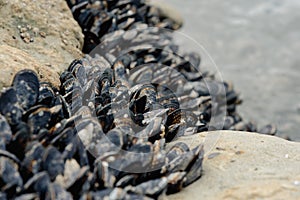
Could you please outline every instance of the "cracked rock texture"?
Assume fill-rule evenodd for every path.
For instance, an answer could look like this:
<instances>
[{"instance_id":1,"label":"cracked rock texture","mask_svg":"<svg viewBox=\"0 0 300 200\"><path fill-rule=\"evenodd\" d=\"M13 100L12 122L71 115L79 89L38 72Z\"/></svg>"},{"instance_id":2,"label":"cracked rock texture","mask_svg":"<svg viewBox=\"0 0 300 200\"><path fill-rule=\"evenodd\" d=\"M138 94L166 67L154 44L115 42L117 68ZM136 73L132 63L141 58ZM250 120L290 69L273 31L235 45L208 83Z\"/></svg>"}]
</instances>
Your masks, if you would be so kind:
<instances>
[{"instance_id":1,"label":"cracked rock texture","mask_svg":"<svg viewBox=\"0 0 300 200\"><path fill-rule=\"evenodd\" d=\"M187 199L193 200L198 199L293 199L300 199L300 143L292 142L276 137L263 135L254 133L227 131L217 131L208 133L201 133L196 135L185 137L181 139L193 146L198 143L205 141L206 155L203 164L203 176L197 181L179 193L163 198L172 200Z\"/></svg>"},{"instance_id":2,"label":"cracked rock texture","mask_svg":"<svg viewBox=\"0 0 300 200\"><path fill-rule=\"evenodd\" d=\"M77 23L73 18L70 10L64 0L51 0L53 1L43 0L38 1L36 0L0 0L0 33L1 37L0 41L0 45L7 45L15 48L12 48L1 46L2 52L9 48L9 52L15 54L10 56L1 56L1 60L3 63L3 59L18 57L28 56L29 61L26 67L25 60L16 68L12 68L12 66L16 66L19 61L13 60L14 65L1 66L1 69L5 67L7 77L1 76L0 79L0 86L4 86L11 83L6 81L19 69L24 68L36 68L36 67L29 66L33 59L37 66L41 68L50 69L57 73L68 67L68 66L73 59L82 57L81 49L83 44L83 37L81 29ZM10 59L5 61L10 64ZM58 78L55 82L59 82ZM55 78L56 74L53 75Z\"/></svg>"}]
</instances>

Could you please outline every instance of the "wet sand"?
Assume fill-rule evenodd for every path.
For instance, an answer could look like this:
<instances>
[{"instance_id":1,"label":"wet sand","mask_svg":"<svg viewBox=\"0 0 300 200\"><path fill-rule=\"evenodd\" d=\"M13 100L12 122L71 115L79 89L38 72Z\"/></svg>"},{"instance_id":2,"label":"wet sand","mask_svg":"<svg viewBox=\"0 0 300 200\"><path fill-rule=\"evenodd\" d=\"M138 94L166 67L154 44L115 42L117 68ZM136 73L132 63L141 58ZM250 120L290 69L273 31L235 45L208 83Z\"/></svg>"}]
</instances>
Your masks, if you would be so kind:
<instances>
[{"instance_id":1,"label":"wet sand","mask_svg":"<svg viewBox=\"0 0 300 200\"><path fill-rule=\"evenodd\" d=\"M206 49L217 65L223 79L232 81L236 90L240 92L243 100L243 104L237 108L239 112L245 120L250 120L255 122L260 126L264 125L271 122L277 125L280 135L286 135L295 140L300 141L300 58L299 54L300 50L300 45L299 41L300 37L300 1L296 0L270 0L266 1L260 0L248 1L230 0L226 1L216 0L207 1L201 0L190 0L186 1L178 0L170 0L165 1L181 12L184 19L184 26L181 31L194 39Z\"/></svg>"}]
</instances>

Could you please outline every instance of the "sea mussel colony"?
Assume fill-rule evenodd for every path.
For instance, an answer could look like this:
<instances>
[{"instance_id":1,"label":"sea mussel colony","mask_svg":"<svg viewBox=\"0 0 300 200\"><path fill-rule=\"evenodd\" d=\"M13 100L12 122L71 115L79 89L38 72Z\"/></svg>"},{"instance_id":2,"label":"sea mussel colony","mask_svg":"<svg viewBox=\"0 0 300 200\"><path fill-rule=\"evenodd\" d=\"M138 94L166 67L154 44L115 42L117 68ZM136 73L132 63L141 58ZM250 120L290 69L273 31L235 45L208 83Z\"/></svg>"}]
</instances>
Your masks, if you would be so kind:
<instances>
[{"instance_id":1,"label":"sea mussel colony","mask_svg":"<svg viewBox=\"0 0 300 200\"><path fill-rule=\"evenodd\" d=\"M60 76L60 88L53 88L51 84L39 81L37 76L32 70L22 70L16 74L11 86L2 90L0 98L0 199L156 199L161 195L174 194L201 177L204 152L202 143L191 149L186 143L175 141L179 137L204 131L217 129L258 131L253 123L245 123L236 111L236 107L241 101L231 84L217 80L213 75L200 69L201 59L197 53L179 53L179 47L174 44L171 34L158 27L177 28L174 22L157 16L149 6L138 0L119 1L67 1L86 36L85 50L89 52L97 46L90 54L79 60L74 60ZM221 125L210 123L212 117L225 114ZM270 125L261 129L261 133L274 134L274 128Z\"/></svg>"},{"instance_id":2,"label":"sea mussel colony","mask_svg":"<svg viewBox=\"0 0 300 200\"><path fill-rule=\"evenodd\" d=\"M254 122L244 122L241 117L236 111L236 105L240 104L242 100L238 98L238 94L234 90L232 85L226 82L222 83L216 81L213 75L206 72L199 68L201 59L199 53L192 53L186 54L179 51L179 47L172 42L171 30L176 30L180 28L181 24L161 12L160 8L147 4L147 0L66 0L66 1L72 12L74 18L80 26L85 37L84 40L83 52L94 56L98 54L105 56L112 66L117 59L121 60L124 54L130 54L126 64L131 66L126 68L131 71L134 67L149 63L158 63L165 66L171 66L186 77L188 81L184 81L185 87L196 87L200 90L206 91L198 91L200 96L216 96L213 91L219 91L221 98L226 99L227 102L213 101L219 104L227 104L225 122L224 126L217 125L216 129L234 130L256 132L265 134L276 135L277 129L272 125L267 125L259 129ZM211 102L207 105L208 112L201 113L202 121L209 121L212 108ZM152 30L151 37L146 31L137 38L133 40L138 35L134 32L139 29L146 30L148 26L148 31ZM179 87L183 83L176 79L173 88ZM129 52L128 48L141 50L137 53ZM200 103L195 101L195 105L205 105L204 100ZM163 84L173 79L165 79ZM160 28L160 30L154 31L154 27ZM217 112L217 108L212 109ZM198 84L201 79L202 83Z\"/></svg>"},{"instance_id":3,"label":"sea mussel colony","mask_svg":"<svg viewBox=\"0 0 300 200\"><path fill-rule=\"evenodd\" d=\"M85 37L84 42L83 53L89 53L93 49L101 42L101 38L108 33L113 32L117 30L128 30L134 28L139 24L146 24L151 27L155 26L156 27L165 28L175 30L182 26L175 21L165 16L160 14L160 10L157 8L149 5L145 3L145 0L67 0L68 5L72 11L74 18L82 28L83 33Z\"/></svg>"}]
</instances>

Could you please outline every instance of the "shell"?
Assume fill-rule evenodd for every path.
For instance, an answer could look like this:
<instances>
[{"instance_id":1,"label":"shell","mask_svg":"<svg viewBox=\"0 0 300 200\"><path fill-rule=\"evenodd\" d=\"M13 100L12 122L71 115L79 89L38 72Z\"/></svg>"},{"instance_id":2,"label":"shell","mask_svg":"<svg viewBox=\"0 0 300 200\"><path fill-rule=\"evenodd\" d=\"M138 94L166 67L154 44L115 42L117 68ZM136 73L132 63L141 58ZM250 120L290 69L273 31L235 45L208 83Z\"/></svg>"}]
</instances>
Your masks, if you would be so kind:
<instances>
[{"instance_id":1,"label":"shell","mask_svg":"<svg viewBox=\"0 0 300 200\"><path fill-rule=\"evenodd\" d=\"M10 127L5 117L0 114L0 139L2 148L0 148L1 149L5 149L6 144L7 144L11 141L12 137L12 132Z\"/></svg>"},{"instance_id":2,"label":"shell","mask_svg":"<svg viewBox=\"0 0 300 200\"><path fill-rule=\"evenodd\" d=\"M64 164L61 153L55 148L51 146L50 146L46 148L44 154L43 153L42 165L43 169L47 171L51 180L54 180L55 178L58 174L62 174L64 170Z\"/></svg>"},{"instance_id":3,"label":"shell","mask_svg":"<svg viewBox=\"0 0 300 200\"><path fill-rule=\"evenodd\" d=\"M39 81L37 76L35 72L30 70L21 70L14 76L13 85L14 89L15 89L18 100L18 102L24 110L26 110L35 104L38 98L39 92Z\"/></svg>"}]
</instances>

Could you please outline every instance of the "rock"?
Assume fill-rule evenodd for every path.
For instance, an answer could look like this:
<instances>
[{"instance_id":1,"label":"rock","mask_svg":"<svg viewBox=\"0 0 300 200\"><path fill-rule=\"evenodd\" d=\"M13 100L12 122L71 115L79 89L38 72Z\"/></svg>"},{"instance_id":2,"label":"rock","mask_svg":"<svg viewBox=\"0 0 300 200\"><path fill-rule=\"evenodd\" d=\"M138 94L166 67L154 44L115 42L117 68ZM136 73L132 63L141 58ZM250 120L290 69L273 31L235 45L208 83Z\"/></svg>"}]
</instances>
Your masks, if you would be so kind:
<instances>
[{"instance_id":1,"label":"rock","mask_svg":"<svg viewBox=\"0 0 300 200\"><path fill-rule=\"evenodd\" d=\"M178 28L182 26L184 21L182 16L181 15L179 11L178 11L173 7L166 3L162 1L152 0L146 0L147 4L151 5L158 9L159 13L162 17L165 17L170 19L175 22L178 26Z\"/></svg>"},{"instance_id":2,"label":"rock","mask_svg":"<svg viewBox=\"0 0 300 200\"><path fill-rule=\"evenodd\" d=\"M24 51L44 66L49 66L57 72L60 72L67 67L73 59L82 57L81 51L83 43L83 35L81 29L75 20L74 20L70 10L67 5L66 1L60 0L54 0L50 1L46 0L35 1L29 0L13 0L9 1L5 0L0 0L0 36L1 34L0 44L5 44Z\"/></svg>"},{"instance_id":3,"label":"rock","mask_svg":"<svg viewBox=\"0 0 300 200\"><path fill-rule=\"evenodd\" d=\"M53 69L42 64L30 55L24 51L7 45L0 45L0 64L1 62L0 69L1 73L0 80L0 90L4 87L10 86L13 80L15 74L20 70L25 69L29 69L33 70L38 74L41 81L45 81L49 82L53 84L53 86L58 87L60 82L59 81L59 74Z\"/></svg>"},{"instance_id":4,"label":"rock","mask_svg":"<svg viewBox=\"0 0 300 200\"><path fill-rule=\"evenodd\" d=\"M217 132L202 133L192 136L185 137L181 140L187 141L191 146L203 141L208 134L210 139L205 139L206 150L206 154L203 165L203 175L200 179L189 186L179 193L162 198L175 200L184 199L189 199L193 200L198 199L300 199L300 159L299 155L300 149L300 143L292 142L276 137L263 135L255 133L224 131L215 131Z\"/></svg>"}]
</instances>

